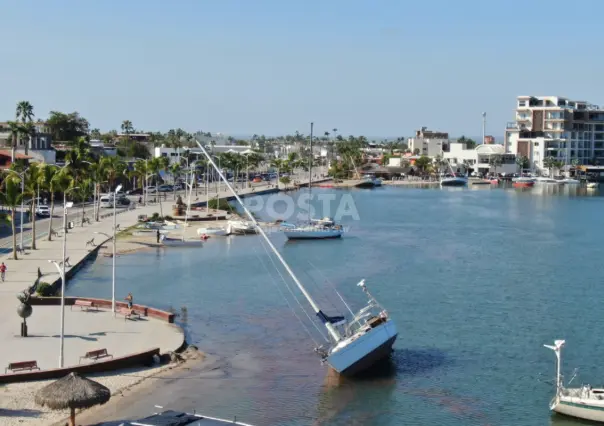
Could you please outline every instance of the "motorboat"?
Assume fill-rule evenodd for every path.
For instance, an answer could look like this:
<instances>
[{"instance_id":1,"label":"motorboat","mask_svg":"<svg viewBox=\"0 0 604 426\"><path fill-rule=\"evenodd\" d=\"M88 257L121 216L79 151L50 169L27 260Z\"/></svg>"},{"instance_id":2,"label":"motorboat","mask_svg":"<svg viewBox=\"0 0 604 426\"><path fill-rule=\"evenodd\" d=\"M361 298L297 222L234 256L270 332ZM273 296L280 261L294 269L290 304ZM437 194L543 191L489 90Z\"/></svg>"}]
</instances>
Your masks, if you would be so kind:
<instances>
[{"instance_id":1,"label":"motorboat","mask_svg":"<svg viewBox=\"0 0 604 426\"><path fill-rule=\"evenodd\" d=\"M362 177L363 181L371 181L371 184L375 187L383 186L382 185L382 180L372 175L365 175Z\"/></svg>"},{"instance_id":2,"label":"motorboat","mask_svg":"<svg viewBox=\"0 0 604 426\"><path fill-rule=\"evenodd\" d=\"M512 186L516 188L528 188L533 187L535 183L535 179L527 177L520 177L512 179Z\"/></svg>"},{"instance_id":3,"label":"motorboat","mask_svg":"<svg viewBox=\"0 0 604 426\"><path fill-rule=\"evenodd\" d=\"M573 185L574 184L578 185L579 183L580 185L580 180L575 179L571 178L563 178L565 179L561 179L561 183Z\"/></svg>"},{"instance_id":4,"label":"motorboat","mask_svg":"<svg viewBox=\"0 0 604 426\"><path fill-rule=\"evenodd\" d=\"M599 183L597 182L587 182L586 187L588 189L597 189L599 187Z\"/></svg>"},{"instance_id":5,"label":"motorboat","mask_svg":"<svg viewBox=\"0 0 604 426\"><path fill-rule=\"evenodd\" d=\"M296 225L283 222L281 225L281 229L286 237L291 240L312 239L323 239L340 238L343 233L343 228L338 225L332 225L328 226L311 223L307 225Z\"/></svg>"},{"instance_id":6,"label":"motorboat","mask_svg":"<svg viewBox=\"0 0 604 426\"><path fill-rule=\"evenodd\" d=\"M549 405L550 410L557 413L577 418L601 423L604 422L604 388L593 388L589 385L585 385L575 388L567 388L564 386L563 379L561 372L561 352L565 344L565 340L555 340L554 345L545 345L543 346L554 351L556 356L556 378L555 382L556 392ZM573 382L574 376L569 382Z\"/></svg>"},{"instance_id":7,"label":"motorboat","mask_svg":"<svg viewBox=\"0 0 604 426\"><path fill-rule=\"evenodd\" d=\"M468 181L465 177L463 177L454 175L452 176L446 176L442 178L441 177L440 184L442 186L457 186L455 187L463 186L467 185Z\"/></svg>"},{"instance_id":8,"label":"motorboat","mask_svg":"<svg viewBox=\"0 0 604 426\"><path fill-rule=\"evenodd\" d=\"M210 165L214 168L246 215L256 227L260 235L259 244L263 245L268 255L272 255L278 260L325 328L330 337L328 345L315 348L315 352L321 356L323 362L327 364L337 372L343 375L355 375L364 371L375 364L389 357L392 352L392 347L398 335L397 328L386 309L381 306L369 292L364 279L357 284L369 299L366 306L353 315L350 310L352 318L341 315L326 315L313 298L268 237L224 175L202 144L195 141Z\"/></svg>"},{"instance_id":9,"label":"motorboat","mask_svg":"<svg viewBox=\"0 0 604 426\"><path fill-rule=\"evenodd\" d=\"M234 234L244 235L247 234L256 234L257 232L254 224L248 221L238 220L230 220L226 223L231 227L231 232Z\"/></svg>"},{"instance_id":10,"label":"motorboat","mask_svg":"<svg viewBox=\"0 0 604 426\"><path fill-rule=\"evenodd\" d=\"M535 179L535 183L540 184L562 184L565 183L561 180L556 179L548 177L538 177Z\"/></svg>"},{"instance_id":11,"label":"motorboat","mask_svg":"<svg viewBox=\"0 0 604 426\"><path fill-rule=\"evenodd\" d=\"M230 234L230 229L227 229L230 227L203 227L197 229L197 234L200 236L226 236Z\"/></svg>"},{"instance_id":12,"label":"motorboat","mask_svg":"<svg viewBox=\"0 0 604 426\"><path fill-rule=\"evenodd\" d=\"M372 177L364 177L354 186L357 188L373 188L377 186L381 186L381 179L379 185L376 185L376 180Z\"/></svg>"}]
</instances>

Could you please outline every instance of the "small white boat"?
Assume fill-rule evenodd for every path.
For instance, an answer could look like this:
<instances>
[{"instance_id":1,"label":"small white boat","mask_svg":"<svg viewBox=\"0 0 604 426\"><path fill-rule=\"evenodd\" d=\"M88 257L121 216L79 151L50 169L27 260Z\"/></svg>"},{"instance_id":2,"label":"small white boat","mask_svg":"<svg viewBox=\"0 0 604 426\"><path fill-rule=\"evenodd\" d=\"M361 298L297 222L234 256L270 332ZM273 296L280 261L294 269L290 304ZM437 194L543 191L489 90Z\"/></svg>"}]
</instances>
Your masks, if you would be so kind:
<instances>
[{"instance_id":1,"label":"small white boat","mask_svg":"<svg viewBox=\"0 0 604 426\"><path fill-rule=\"evenodd\" d=\"M203 228L198 228L196 233L200 236L206 235L207 236L226 236L230 234L230 227L225 228L223 227L207 227Z\"/></svg>"},{"instance_id":2,"label":"small white boat","mask_svg":"<svg viewBox=\"0 0 604 426\"><path fill-rule=\"evenodd\" d=\"M339 238L343 235L343 230L341 226L333 225L335 226L324 226L312 224L299 226L285 223L282 223L282 229L286 237L291 240L300 239L322 239Z\"/></svg>"},{"instance_id":3,"label":"small white boat","mask_svg":"<svg viewBox=\"0 0 604 426\"><path fill-rule=\"evenodd\" d=\"M562 183L567 184L580 184L580 181L576 179L569 178L565 178L561 180Z\"/></svg>"},{"instance_id":4,"label":"small white boat","mask_svg":"<svg viewBox=\"0 0 604 426\"><path fill-rule=\"evenodd\" d=\"M335 225L335 221L333 219L328 217L325 217L321 219L311 219L311 221L312 223L324 226L333 226Z\"/></svg>"},{"instance_id":5,"label":"small white boat","mask_svg":"<svg viewBox=\"0 0 604 426\"><path fill-rule=\"evenodd\" d=\"M256 234L257 232L256 228L255 228L254 224L248 221L238 220L231 220L227 222L231 228L231 232L234 234L244 235L245 234Z\"/></svg>"},{"instance_id":6,"label":"small white boat","mask_svg":"<svg viewBox=\"0 0 604 426\"><path fill-rule=\"evenodd\" d=\"M591 189L597 189L599 187L599 183L597 182L589 182L586 184L586 188Z\"/></svg>"},{"instance_id":7,"label":"small white boat","mask_svg":"<svg viewBox=\"0 0 604 426\"><path fill-rule=\"evenodd\" d=\"M189 239L191 238L186 239L182 237L178 238L168 237L162 234L160 238L160 243L166 246L181 247L201 247L203 243L201 238L197 239Z\"/></svg>"},{"instance_id":8,"label":"small white boat","mask_svg":"<svg viewBox=\"0 0 604 426\"><path fill-rule=\"evenodd\" d=\"M561 180L558 180L553 178L547 177L538 177L535 179L535 183L540 184L561 184L565 183Z\"/></svg>"},{"instance_id":9,"label":"small white boat","mask_svg":"<svg viewBox=\"0 0 604 426\"><path fill-rule=\"evenodd\" d=\"M578 388L566 388L563 383L561 371L561 352L565 342L564 340L556 340L553 346L549 345L544 345L545 347L554 351L556 355L557 362L556 369L556 394L550 402L549 410L565 415L581 419L597 422L604 422L604 389L600 388L593 388L589 385L583 385Z\"/></svg>"}]
</instances>

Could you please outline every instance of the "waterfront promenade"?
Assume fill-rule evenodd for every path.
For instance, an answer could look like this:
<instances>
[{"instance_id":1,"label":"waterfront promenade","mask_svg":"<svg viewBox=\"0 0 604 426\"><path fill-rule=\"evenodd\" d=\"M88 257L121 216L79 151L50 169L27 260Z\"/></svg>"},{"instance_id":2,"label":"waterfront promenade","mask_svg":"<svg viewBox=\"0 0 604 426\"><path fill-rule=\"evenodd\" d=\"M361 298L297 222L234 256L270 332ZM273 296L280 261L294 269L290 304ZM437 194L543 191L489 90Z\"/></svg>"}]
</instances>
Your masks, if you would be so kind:
<instances>
[{"instance_id":1,"label":"waterfront promenade","mask_svg":"<svg viewBox=\"0 0 604 426\"><path fill-rule=\"evenodd\" d=\"M59 279L58 271L48 260L62 261L62 235L48 242L46 238L37 239L38 250L25 249L25 253L19 255L19 260L13 260L10 253L4 253L1 258L8 267L6 281L0 283L0 345L3 349L0 354L0 368L4 368L11 362L36 360L42 369L57 368L59 356L60 310L53 306L33 306L33 315L28 319L29 337L23 338L19 336L21 319L15 311L19 303L15 295L31 286L38 277L38 269L42 274L41 282L52 283ZM110 312L82 312L76 307L71 310L67 306L65 322L65 366L77 364L79 357L89 350L105 348L116 357L160 346L163 352L177 349L183 341L174 325L162 324L163 328L155 326L160 322L152 319L140 321L126 321L120 316L113 318ZM99 246L111 244L111 240L99 233L112 234L113 224L112 208L100 211L104 217L100 221L71 228L67 235L67 257L69 261L65 271L70 277L70 271L88 258L95 255L94 250ZM159 203L127 210L118 211L116 220L121 230L137 223L139 215L150 215L161 212ZM277 190L273 185L260 184L248 189L239 189L238 193L242 196ZM116 300L122 301L128 293L128 284L119 280L119 257L117 261ZM161 203L165 215L171 214L174 202L169 193L166 200ZM200 192L193 202L202 203L207 199ZM222 191L218 194L221 198L231 197L230 192ZM55 229L59 229L61 218L55 218ZM214 198L217 193L210 193L210 198ZM106 285L111 288L111 281L107 281ZM94 245L86 244L94 239Z\"/></svg>"}]
</instances>

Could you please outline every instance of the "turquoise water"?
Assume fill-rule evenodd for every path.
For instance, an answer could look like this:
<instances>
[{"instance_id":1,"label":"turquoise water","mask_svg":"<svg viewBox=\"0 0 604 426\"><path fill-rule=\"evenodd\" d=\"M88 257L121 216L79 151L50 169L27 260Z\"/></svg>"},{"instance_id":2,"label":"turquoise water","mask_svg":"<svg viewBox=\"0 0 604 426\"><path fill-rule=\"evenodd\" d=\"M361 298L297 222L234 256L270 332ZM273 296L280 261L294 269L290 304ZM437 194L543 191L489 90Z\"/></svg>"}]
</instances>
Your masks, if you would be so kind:
<instances>
[{"instance_id":1,"label":"turquoise water","mask_svg":"<svg viewBox=\"0 0 604 426\"><path fill-rule=\"evenodd\" d=\"M580 368L576 383L600 384L604 375L601 303L599 290L602 278L604 198L571 188L552 188L521 191L510 189L448 189L383 188L374 190L332 192L353 199L360 219L342 218L349 230L343 240L288 243L280 233L271 234L271 239L326 311L344 310L331 284L357 309L365 302L356 284L363 277L378 300L391 312L400 332L391 364L373 378L340 382L329 376L313 351L314 345L279 292L289 295L256 236L212 239L200 249L161 249L118 257L118 294L121 299L131 290L137 302L180 311L190 341L218 359L212 368L201 367L177 374L122 416L148 415L151 401L171 408L201 411L261 425L518 425L573 425L577 422L549 414L548 404L553 394L552 380L555 366L553 353L541 346L561 337L567 340L563 367L569 378L574 368ZM101 257L72 280L68 294L111 297L111 259ZM296 311L305 321L316 341L321 337L297 307Z\"/></svg>"}]
</instances>

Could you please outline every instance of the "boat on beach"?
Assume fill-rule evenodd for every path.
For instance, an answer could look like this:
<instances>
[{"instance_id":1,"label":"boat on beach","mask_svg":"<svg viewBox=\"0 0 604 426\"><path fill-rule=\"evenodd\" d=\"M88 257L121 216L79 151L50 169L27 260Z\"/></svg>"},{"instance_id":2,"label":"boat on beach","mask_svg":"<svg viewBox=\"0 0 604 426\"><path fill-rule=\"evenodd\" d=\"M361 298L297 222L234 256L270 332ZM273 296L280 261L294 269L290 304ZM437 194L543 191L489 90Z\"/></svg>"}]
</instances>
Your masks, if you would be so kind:
<instances>
[{"instance_id":1,"label":"boat on beach","mask_svg":"<svg viewBox=\"0 0 604 426\"><path fill-rule=\"evenodd\" d=\"M553 345L545 345L543 346L554 351L556 356L556 392L549 405L550 410L557 413L577 418L602 423L604 423L604 388L593 388L589 384L574 388L567 388L564 386L563 379L561 372L561 352L565 344L565 340L556 340Z\"/></svg>"},{"instance_id":2,"label":"boat on beach","mask_svg":"<svg viewBox=\"0 0 604 426\"><path fill-rule=\"evenodd\" d=\"M368 290L364 279L357 284L366 296L368 300L365 306L355 314L346 306L350 313L348 318L344 315L326 315L298 278L255 219L201 143L196 141L203 154L224 182L249 219L256 227L261 237L260 242L264 246L268 256L272 252L310 306L318 319L328 332L329 340L326 348L322 345L315 348L315 352L320 355L322 362L326 363L338 373L347 376L354 376L390 356L393 345L398 335L397 328L386 309L381 306Z\"/></svg>"},{"instance_id":3,"label":"boat on beach","mask_svg":"<svg viewBox=\"0 0 604 426\"><path fill-rule=\"evenodd\" d=\"M227 222L231 229L231 233L239 235L256 234L257 232L255 227L252 222L241 220L231 220Z\"/></svg>"},{"instance_id":4,"label":"boat on beach","mask_svg":"<svg viewBox=\"0 0 604 426\"><path fill-rule=\"evenodd\" d=\"M226 236L230 234L228 227L203 227L197 229L197 234L200 236L206 235L207 236Z\"/></svg>"}]
</instances>

